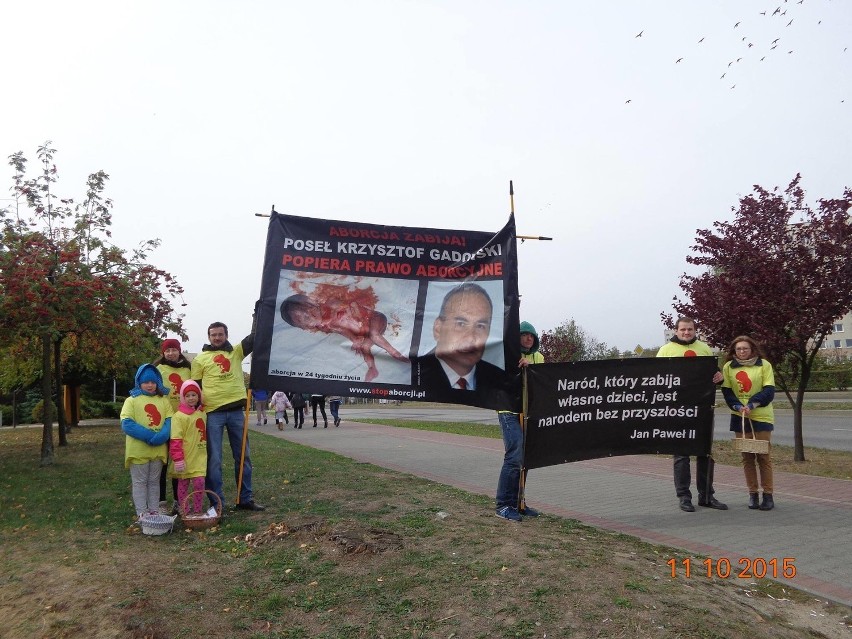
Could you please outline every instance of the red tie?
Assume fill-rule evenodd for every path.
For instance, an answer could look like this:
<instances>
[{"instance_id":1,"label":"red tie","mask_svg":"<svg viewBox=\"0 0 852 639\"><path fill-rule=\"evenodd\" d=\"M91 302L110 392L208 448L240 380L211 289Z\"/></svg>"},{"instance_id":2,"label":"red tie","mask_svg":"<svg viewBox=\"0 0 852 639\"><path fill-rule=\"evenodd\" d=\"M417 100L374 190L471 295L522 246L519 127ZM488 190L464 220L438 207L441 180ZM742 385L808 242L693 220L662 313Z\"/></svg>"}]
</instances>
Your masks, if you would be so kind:
<instances>
[{"instance_id":1,"label":"red tie","mask_svg":"<svg viewBox=\"0 0 852 639\"><path fill-rule=\"evenodd\" d=\"M467 382L465 378L461 377L462 378L459 378L457 382L457 386L462 390L467 390Z\"/></svg>"}]
</instances>

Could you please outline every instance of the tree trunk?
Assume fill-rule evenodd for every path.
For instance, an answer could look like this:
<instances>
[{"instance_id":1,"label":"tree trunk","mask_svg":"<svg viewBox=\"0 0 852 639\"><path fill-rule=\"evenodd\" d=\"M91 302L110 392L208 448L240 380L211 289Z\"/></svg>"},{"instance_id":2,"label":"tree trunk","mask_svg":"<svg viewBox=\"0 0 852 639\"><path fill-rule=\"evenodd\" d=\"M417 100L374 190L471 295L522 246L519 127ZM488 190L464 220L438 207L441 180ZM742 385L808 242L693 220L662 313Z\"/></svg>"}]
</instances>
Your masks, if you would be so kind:
<instances>
[{"instance_id":1,"label":"tree trunk","mask_svg":"<svg viewBox=\"0 0 852 639\"><path fill-rule=\"evenodd\" d=\"M55 379L57 415L57 421L59 437L59 447L67 446L67 436L68 428L66 423L63 396L61 360L60 354L61 348L61 336L53 342L53 350Z\"/></svg>"},{"instance_id":2,"label":"tree trunk","mask_svg":"<svg viewBox=\"0 0 852 639\"><path fill-rule=\"evenodd\" d=\"M805 392L804 386L800 385L796 395L796 400L793 406L794 424L794 461L801 462L805 461L803 441L803 403Z\"/></svg>"},{"instance_id":3,"label":"tree trunk","mask_svg":"<svg viewBox=\"0 0 852 639\"><path fill-rule=\"evenodd\" d=\"M42 336L42 379L43 411L43 435L42 440L40 465L43 466L51 465L54 460L54 448L52 436L52 425L53 419L51 406L52 402L51 395L52 387L51 364L51 339L49 334L45 332Z\"/></svg>"},{"instance_id":4,"label":"tree trunk","mask_svg":"<svg viewBox=\"0 0 852 639\"><path fill-rule=\"evenodd\" d=\"M72 427L78 427L81 412L80 401L80 385L76 383L66 385L67 392L69 397L70 415L70 420L68 423L68 430L70 431Z\"/></svg>"}]
</instances>

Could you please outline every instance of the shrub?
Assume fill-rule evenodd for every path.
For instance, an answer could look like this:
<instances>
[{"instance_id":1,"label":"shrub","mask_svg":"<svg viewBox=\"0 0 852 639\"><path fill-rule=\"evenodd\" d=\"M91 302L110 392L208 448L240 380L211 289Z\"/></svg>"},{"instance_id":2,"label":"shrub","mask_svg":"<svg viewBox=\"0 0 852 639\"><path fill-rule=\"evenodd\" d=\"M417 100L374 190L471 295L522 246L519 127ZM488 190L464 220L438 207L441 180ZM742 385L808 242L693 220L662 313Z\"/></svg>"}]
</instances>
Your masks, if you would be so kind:
<instances>
[{"instance_id":1,"label":"shrub","mask_svg":"<svg viewBox=\"0 0 852 639\"><path fill-rule=\"evenodd\" d=\"M44 423L44 401L40 400L35 406L32 410L32 417L33 423ZM52 413L53 421L56 421L58 418L58 411L54 402L53 404Z\"/></svg>"},{"instance_id":2,"label":"shrub","mask_svg":"<svg viewBox=\"0 0 852 639\"><path fill-rule=\"evenodd\" d=\"M13 415L12 406L4 405L0 405L0 415L2 415L2 418L0 418L0 423L4 426L11 426L13 419Z\"/></svg>"},{"instance_id":3,"label":"shrub","mask_svg":"<svg viewBox=\"0 0 852 639\"><path fill-rule=\"evenodd\" d=\"M106 401L92 400L83 399L81 403L81 419L109 418L118 418L120 414L122 403Z\"/></svg>"}]
</instances>

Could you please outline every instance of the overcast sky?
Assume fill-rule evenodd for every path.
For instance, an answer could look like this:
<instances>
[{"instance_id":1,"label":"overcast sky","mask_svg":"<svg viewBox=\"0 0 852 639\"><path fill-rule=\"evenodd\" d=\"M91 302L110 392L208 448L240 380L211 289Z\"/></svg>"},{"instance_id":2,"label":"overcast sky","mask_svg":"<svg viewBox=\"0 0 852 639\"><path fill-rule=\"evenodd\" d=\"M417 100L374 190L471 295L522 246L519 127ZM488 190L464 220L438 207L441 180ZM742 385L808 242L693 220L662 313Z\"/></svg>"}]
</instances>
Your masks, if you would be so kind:
<instances>
[{"instance_id":1,"label":"overcast sky","mask_svg":"<svg viewBox=\"0 0 852 639\"><path fill-rule=\"evenodd\" d=\"M142 239L163 239L151 261L174 274L185 289L186 350L199 351L211 320L225 321L235 341L249 332L252 307L259 294L267 222L253 214L270 210L314 217L404 226L497 231L509 216L508 180L514 180L518 234L553 236L553 242L527 241L519 246L521 317L545 331L572 317L597 338L621 349L662 344L661 312L668 312L697 230L732 217L731 207L756 184L783 187L800 171L810 200L839 196L852 180L852 49L852 2L842 0L688 2L673 0L607 2L467 0L216 1L138 2L50 1L5 3L2 13L4 91L0 109L0 151L3 157L22 149L34 165L37 146L54 141L62 196L82 197L86 175L103 168L111 177L107 194L114 199L114 240L128 250ZM8 166L1 183L11 185Z\"/></svg>"}]
</instances>

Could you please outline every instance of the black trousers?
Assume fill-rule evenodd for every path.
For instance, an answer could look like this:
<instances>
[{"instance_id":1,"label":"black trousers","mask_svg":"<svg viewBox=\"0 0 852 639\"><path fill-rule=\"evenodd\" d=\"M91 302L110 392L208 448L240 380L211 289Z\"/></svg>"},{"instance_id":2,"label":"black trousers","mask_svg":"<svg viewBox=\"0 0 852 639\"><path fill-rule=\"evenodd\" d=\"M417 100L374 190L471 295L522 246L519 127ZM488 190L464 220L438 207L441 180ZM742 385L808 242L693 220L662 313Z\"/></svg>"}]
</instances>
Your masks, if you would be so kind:
<instances>
[{"instance_id":1,"label":"black trousers","mask_svg":"<svg viewBox=\"0 0 852 639\"><path fill-rule=\"evenodd\" d=\"M325 403L326 401L325 396L312 396L310 400L310 404L312 409L312 413L314 425L318 424L317 423L317 408L319 408L324 421L327 426L327 417L325 407Z\"/></svg>"},{"instance_id":2,"label":"black trousers","mask_svg":"<svg viewBox=\"0 0 852 639\"><path fill-rule=\"evenodd\" d=\"M713 472L714 462L711 456L697 456L696 482L700 501L714 495L713 482ZM690 489L691 480L690 465L690 456L677 456L673 457L673 466L674 480L677 496L693 498Z\"/></svg>"}]
</instances>

